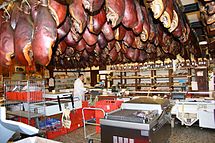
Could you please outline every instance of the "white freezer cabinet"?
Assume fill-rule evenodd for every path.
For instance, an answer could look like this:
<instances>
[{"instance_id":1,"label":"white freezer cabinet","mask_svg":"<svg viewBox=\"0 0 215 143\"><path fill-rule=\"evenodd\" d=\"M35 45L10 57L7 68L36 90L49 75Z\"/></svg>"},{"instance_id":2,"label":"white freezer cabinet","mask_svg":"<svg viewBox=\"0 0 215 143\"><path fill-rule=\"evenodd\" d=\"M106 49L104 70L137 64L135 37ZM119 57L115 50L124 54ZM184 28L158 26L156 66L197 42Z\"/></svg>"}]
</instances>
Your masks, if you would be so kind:
<instances>
[{"instance_id":1,"label":"white freezer cabinet","mask_svg":"<svg viewBox=\"0 0 215 143\"><path fill-rule=\"evenodd\" d=\"M195 99L193 100L188 100L190 101L183 100L185 101L180 101L176 102L171 111L171 112L172 115L176 115L176 118L180 120L182 125L192 126L195 122L199 120L199 127L215 129L215 100L208 100L196 101Z\"/></svg>"},{"instance_id":2,"label":"white freezer cabinet","mask_svg":"<svg viewBox=\"0 0 215 143\"><path fill-rule=\"evenodd\" d=\"M77 109L82 107L82 103L77 101L78 102L74 101L74 107L76 108L73 108L72 102L67 99L68 100L64 100L62 99L60 104L56 101L47 101L44 103L36 103L32 105L30 106L32 107L28 107L28 106L29 105L24 103L24 106L25 110L30 110L30 112L37 113L44 113L44 109L42 110L40 110L43 105L45 109L45 114L47 116L49 116L54 115L62 113L64 109L68 109L72 110Z\"/></svg>"}]
</instances>

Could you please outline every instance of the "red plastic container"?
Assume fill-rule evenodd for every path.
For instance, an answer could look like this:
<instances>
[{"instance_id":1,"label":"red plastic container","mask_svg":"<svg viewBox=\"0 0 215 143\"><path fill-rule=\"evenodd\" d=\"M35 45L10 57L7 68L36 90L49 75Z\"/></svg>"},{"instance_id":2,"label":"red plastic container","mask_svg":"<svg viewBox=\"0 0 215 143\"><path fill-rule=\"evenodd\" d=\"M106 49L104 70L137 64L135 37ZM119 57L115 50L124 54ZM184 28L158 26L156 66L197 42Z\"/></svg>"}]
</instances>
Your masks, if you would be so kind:
<instances>
[{"instance_id":1,"label":"red plastic container","mask_svg":"<svg viewBox=\"0 0 215 143\"><path fill-rule=\"evenodd\" d=\"M18 117L18 121L23 123L28 124L28 123L28 119L23 117ZM36 124L35 125L35 120L34 119L30 119L30 124L29 125L33 126L34 128Z\"/></svg>"},{"instance_id":2,"label":"red plastic container","mask_svg":"<svg viewBox=\"0 0 215 143\"><path fill-rule=\"evenodd\" d=\"M54 131L48 131L47 130L46 135L48 139L53 139L57 137L62 135L67 134L67 129L63 127L61 128L60 128Z\"/></svg>"},{"instance_id":3,"label":"red plastic container","mask_svg":"<svg viewBox=\"0 0 215 143\"><path fill-rule=\"evenodd\" d=\"M30 92L18 92L17 96L18 100L23 101L31 101L29 102L36 101L42 101L42 91L34 91Z\"/></svg>"},{"instance_id":4,"label":"red plastic container","mask_svg":"<svg viewBox=\"0 0 215 143\"><path fill-rule=\"evenodd\" d=\"M82 109L84 107L88 107L89 106L88 101L82 101Z\"/></svg>"},{"instance_id":5,"label":"red plastic container","mask_svg":"<svg viewBox=\"0 0 215 143\"><path fill-rule=\"evenodd\" d=\"M9 100L17 100L17 93L19 92L6 92L6 99Z\"/></svg>"},{"instance_id":6,"label":"red plastic container","mask_svg":"<svg viewBox=\"0 0 215 143\"><path fill-rule=\"evenodd\" d=\"M83 126L82 115L82 109L78 109L70 113L70 115L71 125L69 129L67 127L67 131L70 132L75 130Z\"/></svg>"},{"instance_id":7,"label":"red plastic container","mask_svg":"<svg viewBox=\"0 0 215 143\"><path fill-rule=\"evenodd\" d=\"M101 108L102 109L107 113L117 109L120 108L123 101L113 100L101 100L97 102L96 103L95 107L97 108ZM100 123L99 119L104 117L104 113L102 111L96 110L95 113L96 123L99 124L100 124ZM100 127L98 126L96 126L96 132L99 133L100 131Z\"/></svg>"}]
</instances>

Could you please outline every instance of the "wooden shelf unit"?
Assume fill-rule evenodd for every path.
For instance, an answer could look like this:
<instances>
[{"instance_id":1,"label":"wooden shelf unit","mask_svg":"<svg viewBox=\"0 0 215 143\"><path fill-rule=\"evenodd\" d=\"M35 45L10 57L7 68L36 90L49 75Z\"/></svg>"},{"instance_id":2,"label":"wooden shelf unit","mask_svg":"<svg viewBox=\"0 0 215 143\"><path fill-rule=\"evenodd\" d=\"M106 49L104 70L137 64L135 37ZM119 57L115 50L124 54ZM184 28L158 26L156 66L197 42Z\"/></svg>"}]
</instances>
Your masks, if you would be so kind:
<instances>
[{"instance_id":1,"label":"wooden shelf unit","mask_svg":"<svg viewBox=\"0 0 215 143\"><path fill-rule=\"evenodd\" d=\"M160 68L155 69L133 70L111 70L112 76L109 77L109 80L113 82L110 83L114 83L114 81L118 82L118 86L122 88L133 87L135 91L143 90L147 90L149 89L141 89L145 87L147 88L151 88L150 90L153 90L159 87L166 87L169 91L173 91L177 89L182 90L186 88L187 91L191 91L191 85L192 77L194 77L191 72L192 68L184 67L186 68L181 68L176 70L178 71L173 73L173 68L169 68L163 69L165 68L158 69ZM179 81L185 81L185 83L180 83ZM182 72L180 73L176 73L178 72Z\"/></svg>"}]
</instances>

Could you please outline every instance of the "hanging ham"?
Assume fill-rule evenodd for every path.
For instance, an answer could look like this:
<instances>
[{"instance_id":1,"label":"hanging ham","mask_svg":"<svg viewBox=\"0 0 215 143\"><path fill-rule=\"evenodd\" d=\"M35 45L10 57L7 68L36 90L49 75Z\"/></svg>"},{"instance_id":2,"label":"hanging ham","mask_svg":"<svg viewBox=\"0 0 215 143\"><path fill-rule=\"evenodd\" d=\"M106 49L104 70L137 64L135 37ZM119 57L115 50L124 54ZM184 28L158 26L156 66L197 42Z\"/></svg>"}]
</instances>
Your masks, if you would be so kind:
<instances>
[{"instance_id":1,"label":"hanging ham","mask_svg":"<svg viewBox=\"0 0 215 143\"><path fill-rule=\"evenodd\" d=\"M11 26L9 21L6 21L2 23L0 29L0 64L3 66L8 66L12 64L12 57L14 57L14 32Z\"/></svg>"},{"instance_id":2,"label":"hanging ham","mask_svg":"<svg viewBox=\"0 0 215 143\"><path fill-rule=\"evenodd\" d=\"M103 4L104 4L104 1L106 0L82 0L83 5L85 9L92 13L97 11L101 9Z\"/></svg>"},{"instance_id":3,"label":"hanging ham","mask_svg":"<svg viewBox=\"0 0 215 143\"><path fill-rule=\"evenodd\" d=\"M141 32L140 37L143 42L145 42L149 39L150 33L149 16L145 7L142 6L141 8L143 13L144 20L143 23L143 27ZM151 26L153 26L152 24Z\"/></svg>"},{"instance_id":4,"label":"hanging ham","mask_svg":"<svg viewBox=\"0 0 215 143\"><path fill-rule=\"evenodd\" d=\"M98 35L106 21L106 14L104 9L101 9L99 13L95 15L90 15L89 18L87 28L88 26L89 31L93 33Z\"/></svg>"},{"instance_id":5,"label":"hanging ham","mask_svg":"<svg viewBox=\"0 0 215 143\"><path fill-rule=\"evenodd\" d=\"M86 28L83 34L83 38L86 42L87 44L91 46L92 45L94 45L97 41L97 35L94 34L89 32L88 28Z\"/></svg>"},{"instance_id":6,"label":"hanging ham","mask_svg":"<svg viewBox=\"0 0 215 143\"><path fill-rule=\"evenodd\" d=\"M119 41L123 40L124 36L125 36L126 32L127 31L123 25L119 25L114 31L115 35L115 39Z\"/></svg>"},{"instance_id":7,"label":"hanging ham","mask_svg":"<svg viewBox=\"0 0 215 143\"><path fill-rule=\"evenodd\" d=\"M125 0L125 8L124 15L122 21L122 23L125 27L130 28L134 28L138 23L137 13L136 8L134 1L137 1L135 0Z\"/></svg>"},{"instance_id":8,"label":"hanging ham","mask_svg":"<svg viewBox=\"0 0 215 143\"><path fill-rule=\"evenodd\" d=\"M128 30L125 35L123 39L124 43L129 47L130 45L131 47L134 41L135 37L135 36L132 30Z\"/></svg>"},{"instance_id":9,"label":"hanging ham","mask_svg":"<svg viewBox=\"0 0 215 143\"><path fill-rule=\"evenodd\" d=\"M57 2L56 0L49 0L48 6L52 15L54 18L56 22L57 26L57 27L65 20L67 13L67 6Z\"/></svg>"},{"instance_id":10,"label":"hanging ham","mask_svg":"<svg viewBox=\"0 0 215 143\"><path fill-rule=\"evenodd\" d=\"M144 18L142 10L140 5L137 0L134 1L136 8L137 14L137 18L138 22L137 20L137 25L132 29L135 34L138 35L143 31L143 23L145 19Z\"/></svg>"},{"instance_id":11,"label":"hanging ham","mask_svg":"<svg viewBox=\"0 0 215 143\"><path fill-rule=\"evenodd\" d=\"M111 26L107 21L103 26L101 30L102 30L103 33L107 40L108 41L110 41L114 39L114 31L113 31Z\"/></svg>"},{"instance_id":12,"label":"hanging ham","mask_svg":"<svg viewBox=\"0 0 215 143\"><path fill-rule=\"evenodd\" d=\"M123 0L107 0L105 1L106 3L105 2L106 10L106 14L107 20L110 24L111 23L112 28L116 27L122 20L124 15L125 7L125 1Z\"/></svg>"},{"instance_id":13,"label":"hanging ham","mask_svg":"<svg viewBox=\"0 0 215 143\"><path fill-rule=\"evenodd\" d=\"M150 1L149 4L151 9L153 13L154 18L156 19L160 18L160 17L163 13L165 9L165 6L167 2L167 0L152 0L154 1Z\"/></svg>"},{"instance_id":14,"label":"hanging ham","mask_svg":"<svg viewBox=\"0 0 215 143\"><path fill-rule=\"evenodd\" d=\"M34 26L30 15L30 10L28 6L26 5L24 5L23 10L20 14L19 19L16 26L15 31L15 56L19 64L27 66L28 64L29 66L32 65L33 57L32 48L32 44L33 26Z\"/></svg>"},{"instance_id":15,"label":"hanging ham","mask_svg":"<svg viewBox=\"0 0 215 143\"><path fill-rule=\"evenodd\" d=\"M70 31L71 23L71 19L68 17L70 16L66 17L66 20L64 22L57 30L58 39L59 41L65 38L66 35L67 37L67 35Z\"/></svg>"},{"instance_id":16,"label":"hanging ham","mask_svg":"<svg viewBox=\"0 0 215 143\"><path fill-rule=\"evenodd\" d=\"M86 43L84 39L82 38L78 43L78 44L75 48L78 52L79 50L79 52L84 50L86 46Z\"/></svg>"},{"instance_id":17,"label":"hanging ham","mask_svg":"<svg viewBox=\"0 0 215 143\"><path fill-rule=\"evenodd\" d=\"M73 25L75 29L75 31L81 34L81 32L82 34L86 26L87 22L87 16L84 9L82 5L82 1L80 0L73 0L72 4L69 5L69 12L72 18Z\"/></svg>"},{"instance_id":18,"label":"hanging ham","mask_svg":"<svg viewBox=\"0 0 215 143\"><path fill-rule=\"evenodd\" d=\"M164 27L166 28L170 28L172 20L173 14L173 1L172 0L168 0L167 2L167 6L166 6L165 10L159 19L163 24Z\"/></svg>"},{"instance_id":19,"label":"hanging ham","mask_svg":"<svg viewBox=\"0 0 215 143\"><path fill-rule=\"evenodd\" d=\"M103 49L107 46L108 42L105 37L103 33L101 32L98 36L98 41L99 47Z\"/></svg>"},{"instance_id":20,"label":"hanging ham","mask_svg":"<svg viewBox=\"0 0 215 143\"><path fill-rule=\"evenodd\" d=\"M52 53L52 47L54 44L57 37L57 31L56 24L53 18L48 9L48 4L47 0L43 0L38 9L37 15L34 24L35 25L33 38L32 43L32 47L34 58L35 61L42 65L47 66L49 63L51 59Z\"/></svg>"}]
</instances>

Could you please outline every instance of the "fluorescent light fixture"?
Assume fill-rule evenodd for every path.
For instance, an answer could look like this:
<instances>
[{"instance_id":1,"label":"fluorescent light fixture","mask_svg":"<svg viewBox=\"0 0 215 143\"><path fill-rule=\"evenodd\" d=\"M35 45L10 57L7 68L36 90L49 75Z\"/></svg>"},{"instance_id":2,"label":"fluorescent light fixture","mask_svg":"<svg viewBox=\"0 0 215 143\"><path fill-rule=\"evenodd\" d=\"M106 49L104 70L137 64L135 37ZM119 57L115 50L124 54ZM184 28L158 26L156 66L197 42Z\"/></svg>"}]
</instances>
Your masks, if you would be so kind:
<instances>
[{"instance_id":1,"label":"fluorescent light fixture","mask_svg":"<svg viewBox=\"0 0 215 143\"><path fill-rule=\"evenodd\" d=\"M199 45L206 45L207 43L207 41L203 41L199 42Z\"/></svg>"}]
</instances>

